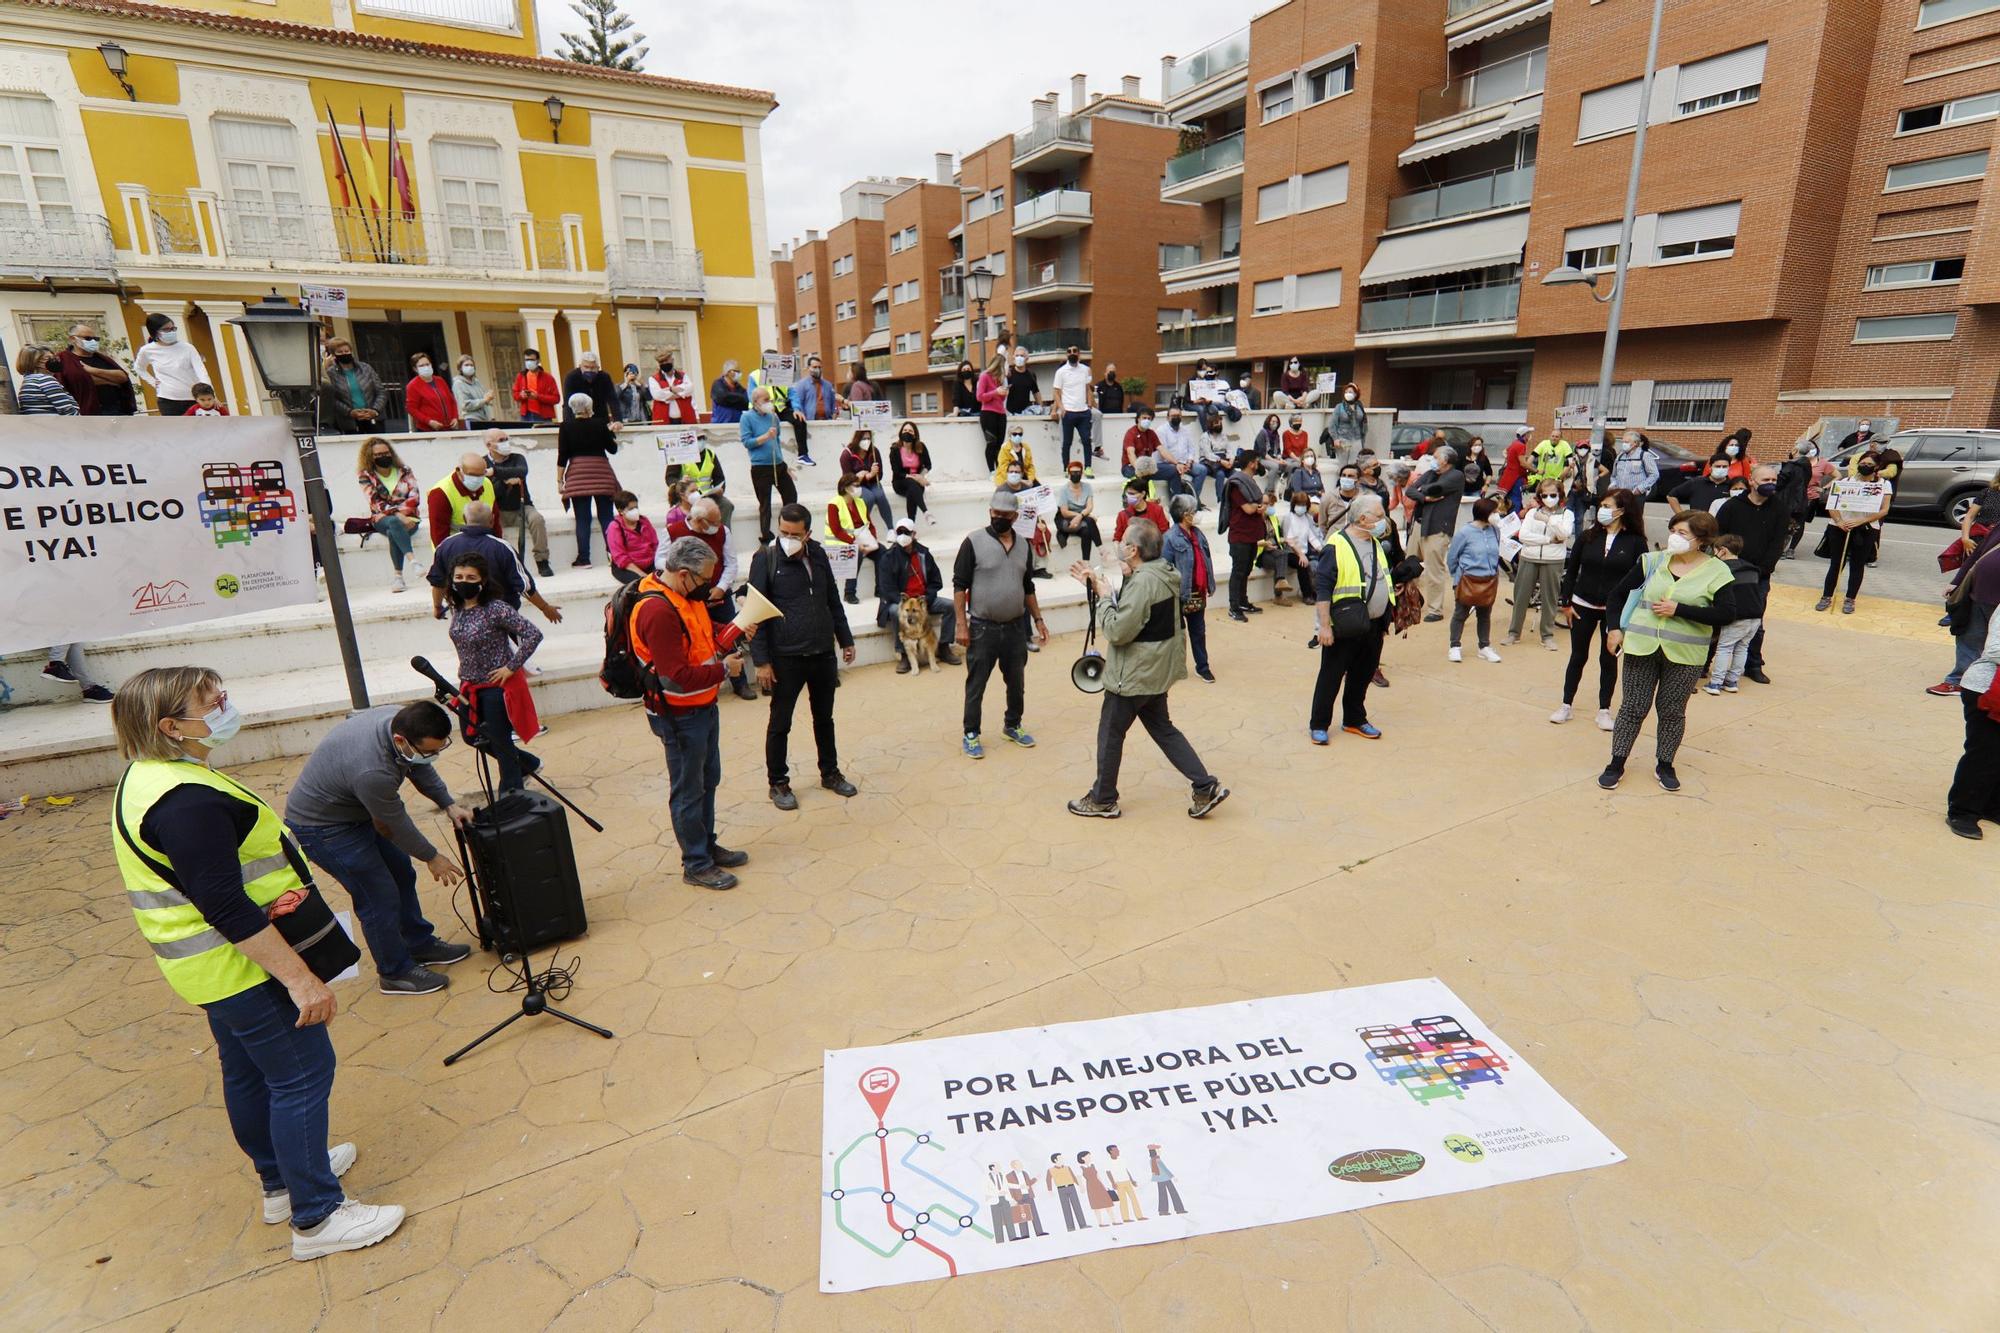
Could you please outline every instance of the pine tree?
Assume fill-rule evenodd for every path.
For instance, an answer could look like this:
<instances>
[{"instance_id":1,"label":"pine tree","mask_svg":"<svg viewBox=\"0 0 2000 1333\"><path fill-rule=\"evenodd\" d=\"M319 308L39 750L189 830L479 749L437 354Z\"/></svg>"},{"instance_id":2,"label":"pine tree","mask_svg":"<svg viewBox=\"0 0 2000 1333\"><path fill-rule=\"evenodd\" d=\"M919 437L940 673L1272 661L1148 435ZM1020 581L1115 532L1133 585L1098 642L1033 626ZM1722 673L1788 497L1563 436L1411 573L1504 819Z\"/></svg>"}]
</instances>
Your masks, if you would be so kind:
<instances>
[{"instance_id":1,"label":"pine tree","mask_svg":"<svg viewBox=\"0 0 2000 1333\"><path fill-rule=\"evenodd\" d=\"M627 38L620 35L633 27L633 20L617 8L616 0L571 0L570 9L586 22L585 34L562 34L560 57L573 62L631 71L640 71L647 52L644 38Z\"/></svg>"}]
</instances>

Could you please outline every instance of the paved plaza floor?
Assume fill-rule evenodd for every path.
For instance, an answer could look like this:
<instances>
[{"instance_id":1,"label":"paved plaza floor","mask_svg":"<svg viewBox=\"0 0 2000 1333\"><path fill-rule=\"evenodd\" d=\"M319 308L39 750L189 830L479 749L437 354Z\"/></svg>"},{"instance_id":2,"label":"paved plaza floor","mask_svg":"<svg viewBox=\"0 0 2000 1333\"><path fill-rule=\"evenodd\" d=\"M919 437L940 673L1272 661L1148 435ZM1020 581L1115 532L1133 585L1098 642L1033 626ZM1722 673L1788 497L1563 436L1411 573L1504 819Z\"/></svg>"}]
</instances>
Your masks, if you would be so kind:
<instances>
[{"instance_id":1,"label":"paved plaza floor","mask_svg":"<svg viewBox=\"0 0 2000 1333\"><path fill-rule=\"evenodd\" d=\"M1772 686L1693 702L1679 796L1653 786L1648 737L1616 795L1594 786L1609 740L1589 719L1550 726L1562 658L1529 642L1497 664L1447 664L1438 624L1393 642L1370 711L1387 738L1307 745L1308 613L1291 608L1211 629L1220 684L1179 686L1175 714L1234 797L1205 823L1185 818L1185 787L1135 732L1119 822L1076 820L1062 806L1087 785L1096 705L1067 683L1074 636L1030 661L1030 752L999 741L997 684L984 762L957 753L960 677L855 672L839 695L843 760L863 794L847 803L802 782L796 815L764 799L761 706L724 699L723 837L753 854L742 888L718 895L679 883L658 744L631 710L564 717L539 753L608 832L576 831L592 922L569 1009L618 1030L610 1043L552 1021L522 1024L451 1070L439 1058L513 1008L464 963L447 998L386 998L360 982L342 986L333 1132L360 1145L349 1192L410 1207L403 1230L374 1249L302 1265L255 1215L256 1182L228 1134L207 1026L160 979L133 926L113 863L104 791L0 823L0 1324L13 1328L248 1329L1003 1329L1990 1329L2000 1323L1999 1052L1981 1033L2000 1027L1995 849L1950 837L1941 811L1962 728L1957 704L1921 694L1949 659L1925 607L1875 602L1850 618L1811 615L1809 594L1779 589L1770 629ZM821 1051L1436 975L1630 1157L1616 1166L1310 1220L839 1297L818 1293ZM236 773L272 796L298 771L289 760ZM430 915L462 939L446 895L425 881ZM463 746L444 771L469 789Z\"/></svg>"}]
</instances>

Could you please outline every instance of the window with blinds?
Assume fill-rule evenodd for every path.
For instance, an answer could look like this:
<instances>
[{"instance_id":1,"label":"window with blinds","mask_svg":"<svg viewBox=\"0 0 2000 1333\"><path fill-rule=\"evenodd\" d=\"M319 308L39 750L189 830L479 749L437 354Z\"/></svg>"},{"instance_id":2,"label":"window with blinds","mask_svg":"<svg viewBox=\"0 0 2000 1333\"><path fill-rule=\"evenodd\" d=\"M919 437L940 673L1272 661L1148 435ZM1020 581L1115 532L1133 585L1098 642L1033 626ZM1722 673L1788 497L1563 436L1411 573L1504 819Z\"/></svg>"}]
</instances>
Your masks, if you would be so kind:
<instances>
[{"instance_id":1,"label":"window with blinds","mask_svg":"<svg viewBox=\"0 0 2000 1333\"><path fill-rule=\"evenodd\" d=\"M58 120L53 102L46 98L20 95L0 95L0 223L59 227L68 225L74 217L73 201L61 155Z\"/></svg>"},{"instance_id":2,"label":"window with blinds","mask_svg":"<svg viewBox=\"0 0 2000 1333\"><path fill-rule=\"evenodd\" d=\"M1564 265L1587 272L1609 271L1616 267L1622 223L1605 223L1566 230L1564 240Z\"/></svg>"},{"instance_id":3,"label":"window with blinds","mask_svg":"<svg viewBox=\"0 0 2000 1333\"><path fill-rule=\"evenodd\" d=\"M434 139L431 149L442 209L445 216L447 245L455 263L492 263L507 261L511 251L502 204L502 156L497 144Z\"/></svg>"},{"instance_id":4,"label":"window with blinds","mask_svg":"<svg viewBox=\"0 0 2000 1333\"><path fill-rule=\"evenodd\" d=\"M1740 203L1733 202L1660 214L1655 235L1656 257L1660 261L1702 258L1721 258L1733 254L1740 217Z\"/></svg>"},{"instance_id":5,"label":"window with blinds","mask_svg":"<svg viewBox=\"0 0 2000 1333\"><path fill-rule=\"evenodd\" d=\"M305 242L304 198L294 129L290 123L217 118L211 121L237 244L250 254L282 252Z\"/></svg>"},{"instance_id":6,"label":"window with blinds","mask_svg":"<svg viewBox=\"0 0 2000 1333\"><path fill-rule=\"evenodd\" d=\"M1344 163L1301 176L1301 210L1309 210L1347 202L1349 187L1349 165Z\"/></svg>"},{"instance_id":7,"label":"window with blinds","mask_svg":"<svg viewBox=\"0 0 2000 1333\"><path fill-rule=\"evenodd\" d=\"M1979 179L1985 175L1988 161L1988 151L1971 152L1892 165L1888 168L1884 192L1927 187L1960 181Z\"/></svg>"},{"instance_id":8,"label":"window with blinds","mask_svg":"<svg viewBox=\"0 0 2000 1333\"><path fill-rule=\"evenodd\" d=\"M673 257L673 237L671 216L672 166L666 159L619 154L612 157L612 177L619 210L620 239L626 259L636 262L665 262ZM813 286L811 273L801 276L802 291Z\"/></svg>"},{"instance_id":9,"label":"window with blinds","mask_svg":"<svg viewBox=\"0 0 2000 1333\"><path fill-rule=\"evenodd\" d=\"M1696 381L1668 382L1655 383L1652 396L1652 424L1656 426L1720 426L1725 424L1732 381Z\"/></svg>"},{"instance_id":10,"label":"window with blinds","mask_svg":"<svg viewBox=\"0 0 2000 1333\"><path fill-rule=\"evenodd\" d=\"M1678 73L1676 97L1679 114L1685 116L1726 106L1753 102L1758 99L1764 74L1767 45L1759 44L1681 66Z\"/></svg>"},{"instance_id":11,"label":"window with blinds","mask_svg":"<svg viewBox=\"0 0 2000 1333\"><path fill-rule=\"evenodd\" d=\"M1289 178L1259 187L1257 194L1257 218L1258 222L1269 221L1286 216L1290 213L1291 183Z\"/></svg>"},{"instance_id":12,"label":"window with blinds","mask_svg":"<svg viewBox=\"0 0 2000 1333\"><path fill-rule=\"evenodd\" d=\"M1295 293L1293 308L1303 310L1339 307L1342 291L1342 271L1338 268L1298 275L1295 280Z\"/></svg>"},{"instance_id":13,"label":"window with blinds","mask_svg":"<svg viewBox=\"0 0 2000 1333\"><path fill-rule=\"evenodd\" d=\"M1585 93L1582 97L1577 138L1582 140L1633 129L1637 126L1642 86L1642 81L1637 79Z\"/></svg>"},{"instance_id":14,"label":"window with blinds","mask_svg":"<svg viewBox=\"0 0 2000 1333\"><path fill-rule=\"evenodd\" d=\"M1255 282L1253 289L1253 315L1263 315L1281 313L1285 308L1285 281L1281 278Z\"/></svg>"},{"instance_id":15,"label":"window with blinds","mask_svg":"<svg viewBox=\"0 0 2000 1333\"><path fill-rule=\"evenodd\" d=\"M1956 312L1941 313L1861 318L1857 320L1854 342L1861 343L1947 340L1955 335Z\"/></svg>"},{"instance_id":16,"label":"window with blinds","mask_svg":"<svg viewBox=\"0 0 2000 1333\"><path fill-rule=\"evenodd\" d=\"M1605 414L1606 424L1621 426L1628 423L1631 385L1627 382L1611 384ZM1597 385L1593 383L1573 383L1566 385L1563 405L1567 407L1581 406L1587 408L1593 408Z\"/></svg>"}]
</instances>

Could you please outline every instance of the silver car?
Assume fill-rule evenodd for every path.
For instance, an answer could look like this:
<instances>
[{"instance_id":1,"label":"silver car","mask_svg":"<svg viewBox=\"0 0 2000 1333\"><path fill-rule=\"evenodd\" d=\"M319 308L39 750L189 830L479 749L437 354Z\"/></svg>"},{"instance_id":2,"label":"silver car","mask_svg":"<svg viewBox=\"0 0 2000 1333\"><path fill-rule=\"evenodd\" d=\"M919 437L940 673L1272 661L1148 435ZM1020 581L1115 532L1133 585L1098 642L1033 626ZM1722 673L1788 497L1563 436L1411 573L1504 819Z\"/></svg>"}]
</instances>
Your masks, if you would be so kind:
<instances>
[{"instance_id":1,"label":"silver car","mask_svg":"<svg viewBox=\"0 0 2000 1333\"><path fill-rule=\"evenodd\" d=\"M2000 430L1964 428L1908 429L1879 440L1882 448L1897 451L1904 460L1896 481L1893 508L1897 513L1940 517L1957 526L1982 491L2000 471ZM1860 450L1857 444L1838 450L1831 458L1845 473L1849 460Z\"/></svg>"}]
</instances>

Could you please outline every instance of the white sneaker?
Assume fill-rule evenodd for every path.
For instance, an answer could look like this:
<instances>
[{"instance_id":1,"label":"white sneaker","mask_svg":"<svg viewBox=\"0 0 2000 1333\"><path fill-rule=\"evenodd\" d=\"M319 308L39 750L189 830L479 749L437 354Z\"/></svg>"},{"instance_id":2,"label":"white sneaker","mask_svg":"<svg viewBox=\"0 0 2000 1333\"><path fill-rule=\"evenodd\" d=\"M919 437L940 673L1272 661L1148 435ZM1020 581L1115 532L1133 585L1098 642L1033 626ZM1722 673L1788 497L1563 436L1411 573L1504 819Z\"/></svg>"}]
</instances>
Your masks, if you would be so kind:
<instances>
[{"instance_id":1,"label":"white sneaker","mask_svg":"<svg viewBox=\"0 0 2000 1333\"><path fill-rule=\"evenodd\" d=\"M391 593L401 593L407 591L407 586L404 577L401 573L396 573L393 577L390 587Z\"/></svg>"},{"instance_id":2,"label":"white sneaker","mask_svg":"<svg viewBox=\"0 0 2000 1333\"><path fill-rule=\"evenodd\" d=\"M1448 653L1448 660L1455 663L1462 662L1463 659L1461 647L1454 646L1449 648Z\"/></svg>"},{"instance_id":3,"label":"white sneaker","mask_svg":"<svg viewBox=\"0 0 2000 1333\"><path fill-rule=\"evenodd\" d=\"M1610 709L1599 709L1596 715L1596 723L1599 729L1606 732L1614 731L1614 716Z\"/></svg>"},{"instance_id":4,"label":"white sneaker","mask_svg":"<svg viewBox=\"0 0 2000 1333\"><path fill-rule=\"evenodd\" d=\"M291 1201L288 1191L282 1190L275 1194L262 1195L262 1213L264 1223L274 1225L290 1221L292 1214ZM339 1179L352 1167L358 1155L354 1143L343 1143L329 1147L328 1156L333 1175Z\"/></svg>"},{"instance_id":5,"label":"white sneaker","mask_svg":"<svg viewBox=\"0 0 2000 1333\"><path fill-rule=\"evenodd\" d=\"M1563 724L1570 720L1573 715L1572 706L1568 704L1562 704L1557 707L1548 718L1552 724Z\"/></svg>"},{"instance_id":6,"label":"white sneaker","mask_svg":"<svg viewBox=\"0 0 2000 1333\"><path fill-rule=\"evenodd\" d=\"M339 1252L364 1248L383 1240L396 1231L406 1217L406 1209L397 1205L370 1205L349 1199L309 1232L293 1229L292 1256L295 1260L308 1260Z\"/></svg>"},{"instance_id":7,"label":"white sneaker","mask_svg":"<svg viewBox=\"0 0 2000 1333\"><path fill-rule=\"evenodd\" d=\"M1499 654L1491 646L1479 648L1478 655L1481 659L1494 663L1498 663L1502 660Z\"/></svg>"}]
</instances>

